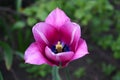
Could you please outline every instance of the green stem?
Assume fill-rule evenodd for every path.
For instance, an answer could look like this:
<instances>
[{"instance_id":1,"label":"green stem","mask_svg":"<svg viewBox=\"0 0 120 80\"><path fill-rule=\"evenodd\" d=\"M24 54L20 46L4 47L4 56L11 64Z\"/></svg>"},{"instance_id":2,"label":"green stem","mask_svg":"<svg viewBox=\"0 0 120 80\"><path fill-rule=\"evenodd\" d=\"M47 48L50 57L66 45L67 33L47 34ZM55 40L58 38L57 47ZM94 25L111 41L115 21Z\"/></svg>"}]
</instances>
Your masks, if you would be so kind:
<instances>
[{"instance_id":1,"label":"green stem","mask_svg":"<svg viewBox=\"0 0 120 80\"><path fill-rule=\"evenodd\" d=\"M16 0L16 9L19 13L22 5L22 0Z\"/></svg>"},{"instance_id":2,"label":"green stem","mask_svg":"<svg viewBox=\"0 0 120 80\"><path fill-rule=\"evenodd\" d=\"M69 73L69 69L67 68L65 69L66 73L66 80L71 80Z\"/></svg>"},{"instance_id":3,"label":"green stem","mask_svg":"<svg viewBox=\"0 0 120 80\"><path fill-rule=\"evenodd\" d=\"M19 13L22 7L22 0L16 0L16 11ZM20 15L18 13L16 16L16 20L19 20L20 19Z\"/></svg>"},{"instance_id":4,"label":"green stem","mask_svg":"<svg viewBox=\"0 0 120 80\"><path fill-rule=\"evenodd\" d=\"M59 74L59 67L55 66L53 66L52 71L52 77L53 79L51 80L61 80Z\"/></svg>"}]
</instances>

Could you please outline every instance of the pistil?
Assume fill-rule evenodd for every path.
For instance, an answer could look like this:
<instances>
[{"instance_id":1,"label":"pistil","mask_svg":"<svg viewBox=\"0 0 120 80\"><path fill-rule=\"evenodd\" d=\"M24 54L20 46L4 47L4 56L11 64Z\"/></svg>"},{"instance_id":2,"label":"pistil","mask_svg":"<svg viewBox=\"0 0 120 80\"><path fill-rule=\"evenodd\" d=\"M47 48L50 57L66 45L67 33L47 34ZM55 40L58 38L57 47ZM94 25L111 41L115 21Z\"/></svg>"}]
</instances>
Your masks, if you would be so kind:
<instances>
[{"instance_id":1,"label":"pistil","mask_svg":"<svg viewBox=\"0 0 120 80\"><path fill-rule=\"evenodd\" d=\"M59 40L55 47L58 53L61 52L62 52L63 48L63 47L60 42Z\"/></svg>"}]
</instances>

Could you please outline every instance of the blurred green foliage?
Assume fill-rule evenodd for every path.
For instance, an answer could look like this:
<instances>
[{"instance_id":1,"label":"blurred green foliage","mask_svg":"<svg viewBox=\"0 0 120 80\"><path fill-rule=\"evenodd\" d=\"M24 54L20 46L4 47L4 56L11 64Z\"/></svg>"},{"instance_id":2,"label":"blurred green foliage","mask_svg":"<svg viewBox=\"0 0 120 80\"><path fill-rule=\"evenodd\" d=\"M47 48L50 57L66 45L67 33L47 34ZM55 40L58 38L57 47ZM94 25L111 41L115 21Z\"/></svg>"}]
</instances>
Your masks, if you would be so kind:
<instances>
[{"instance_id":1,"label":"blurred green foliage","mask_svg":"<svg viewBox=\"0 0 120 80\"><path fill-rule=\"evenodd\" d=\"M47 65L43 65L39 66L35 65L25 64L21 63L23 64L20 64L21 67L26 69L27 72L32 74L32 77L36 77L41 76L39 77L44 77L51 72L51 67Z\"/></svg>"},{"instance_id":2,"label":"blurred green foliage","mask_svg":"<svg viewBox=\"0 0 120 80\"><path fill-rule=\"evenodd\" d=\"M4 80L2 74L0 70L0 80Z\"/></svg>"},{"instance_id":3,"label":"blurred green foliage","mask_svg":"<svg viewBox=\"0 0 120 80\"><path fill-rule=\"evenodd\" d=\"M120 31L120 24L119 26L120 20L120 11L114 6L120 4L120 1L118 0L114 0L111 4L109 0L63 0L65 1L61 0L36 0L35 3L25 8L22 8L22 4L21 0L16 0L16 9L17 13L12 14L12 13L7 16L3 13L0 14L4 16L0 16L0 29L1 33L0 38L0 47L2 47L4 53L1 55L4 56L7 69L11 69L13 55L17 55L18 56L23 60L23 55L25 50L28 46L33 40L32 33L31 29L37 22L44 21L47 16L51 11L57 7L61 8L71 19L71 20L76 22L81 25L83 36L81 37L87 38L85 39L89 41L87 42L94 44L95 46L99 46L103 49L113 53L114 54L112 54L115 59L120 59L120 34L119 29ZM49 66L35 66L24 64L22 64L22 67L26 67L27 72L31 73L35 73L35 76L39 76L39 75L43 77L47 75L47 73L49 73L50 68L47 67ZM104 74L109 75L114 69L114 67L110 65L103 64L102 66ZM84 75L84 68L80 68L79 70L75 72L75 75L79 77ZM119 80L118 77L119 73L112 79L115 80ZM1 36L2 34L2 38Z\"/></svg>"},{"instance_id":4,"label":"blurred green foliage","mask_svg":"<svg viewBox=\"0 0 120 80\"><path fill-rule=\"evenodd\" d=\"M75 71L74 74L75 77L79 78L83 77L86 73L85 72L85 68L83 67L81 67Z\"/></svg>"},{"instance_id":5,"label":"blurred green foliage","mask_svg":"<svg viewBox=\"0 0 120 80\"><path fill-rule=\"evenodd\" d=\"M102 63L102 70L106 76L110 76L112 73L112 72L116 70L116 67L114 65L108 64L108 65L104 63Z\"/></svg>"},{"instance_id":6,"label":"blurred green foliage","mask_svg":"<svg viewBox=\"0 0 120 80\"><path fill-rule=\"evenodd\" d=\"M10 70L11 66L12 66L13 56L12 50L9 45L4 42L0 41L0 45L4 50L4 56L5 64L7 69Z\"/></svg>"},{"instance_id":7,"label":"blurred green foliage","mask_svg":"<svg viewBox=\"0 0 120 80\"><path fill-rule=\"evenodd\" d=\"M120 71L119 71L115 74L116 75L112 77L112 80L120 80Z\"/></svg>"}]
</instances>

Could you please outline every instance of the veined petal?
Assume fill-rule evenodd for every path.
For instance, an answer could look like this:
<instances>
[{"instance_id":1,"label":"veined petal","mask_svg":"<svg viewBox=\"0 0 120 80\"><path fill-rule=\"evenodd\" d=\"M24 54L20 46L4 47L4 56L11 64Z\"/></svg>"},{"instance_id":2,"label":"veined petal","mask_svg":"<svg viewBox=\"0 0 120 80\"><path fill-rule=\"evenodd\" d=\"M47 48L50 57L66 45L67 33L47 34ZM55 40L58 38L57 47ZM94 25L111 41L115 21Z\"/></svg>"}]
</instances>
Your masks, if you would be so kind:
<instances>
[{"instance_id":1,"label":"veined petal","mask_svg":"<svg viewBox=\"0 0 120 80\"><path fill-rule=\"evenodd\" d=\"M87 53L88 55L88 51L86 41L82 39L80 39L78 45L77 51L76 51L74 56L72 60L74 60L82 57L86 55Z\"/></svg>"},{"instance_id":2,"label":"veined petal","mask_svg":"<svg viewBox=\"0 0 120 80\"><path fill-rule=\"evenodd\" d=\"M44 43L48 45L50 44L54 44L54 41L55 43L58 39L58 37L59 37L56 29L48 24L41 22L39 23L38 23L34 26L32 30L33 32L34 37L37 42Z\"/></svg>"},{"instance_id":3,"label":"veined petal","mask_svg":"<svg viewBox=\"0 0 120 80\"><path fill-rule=\"evenodd\" d=\"M33 43L29 46L25 52L24 58L26 63L39 65L43 64L47 64L47 62L43 55L41 50L43 49L39 47L41 46L37 46L39 45L35 42Z\"/></svg>"},{"instance_id":4,"label":"veined petal","mask_svg":"<svg viewBox=\"0 0 120 80\"><path fill-rule=\"evenodd\" d=\"M60 34L62 35L61 38L63 42L65 42L66 44L68 44L68 45L73 45L74 48L79 39L81 34L80 26L78 24L75 23L71 23L71 22L67 23L60 28ZM74 44L74 45L73 44Z\"/></svg>"},{"instance_id":5,"label":"veined petal","mask_svg":"<svg viewBox=\"0 0 120 80\"><path fill-rule=\"evenodd\" d=\"M56 54L54 52L53 53L49 47L46 47L45 50L46 57L51 60L56 62L60 62L65 65L66 64L71 60L74 55L74 52L71 51L67 52L63 52ZM58 63L58 65L59 65L59 64Z\"/></svg>"},{"instance_id":6,"label":"veined petal","mask_svg":"<svg viewBox=\"0 0 120 80\"><path fill-rule=\"evenodd\" d=\"M46 19L45 22L57 28L57 30L60 26L65 25L63 24L67 22L71 20L69 18L61 9L57 8L51 12Z\"/></svg>"}]
</instances>

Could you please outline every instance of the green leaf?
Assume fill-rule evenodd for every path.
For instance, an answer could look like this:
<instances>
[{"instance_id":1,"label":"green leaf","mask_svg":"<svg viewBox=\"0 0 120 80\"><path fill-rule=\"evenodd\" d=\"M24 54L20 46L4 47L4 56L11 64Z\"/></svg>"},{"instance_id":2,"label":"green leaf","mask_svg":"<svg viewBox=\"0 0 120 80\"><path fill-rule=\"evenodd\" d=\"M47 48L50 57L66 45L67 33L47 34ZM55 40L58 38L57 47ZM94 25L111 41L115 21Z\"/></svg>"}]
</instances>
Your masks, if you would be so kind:
<instances>
[{"instance_id":1,"label":"green leaf","mask_svg":"<svg viewBox=\"0 0 120 80\"><path fill-rule=\"evenodd\" d=\"M0 80L3 80L3 77L1 71L0 72Z\"/></svg>"},{"instance_id":2,"label":"green leaf","mask_svg":"<svg viewBox=\"0 0 120 80\"><path fill-rule=\"evenodd\" d=\"M109 76L112 72L116 70L116 67L110 64L108 64L102 63L102 71L103 71L105 75Z\"/></svg>"},{"instance_id":3,"label":"green leaf","mask_svg":"<svg viewBox=\"0 0 120 80\"><path fill-rule=\"evenodd\" d=\"M22 52L17 51L14 53L22 59L24 59L24 56Z\"/></svg>"},{"instance_id":4,"label":"green leaf","mask_svg":"<svg viewBox=\"0 0 120 80\"><path fill-rule=\"evenodd\" d=\"M79 9L77 11L76 9L74 16L78 19L80 19L84 17L85 15L84 11L83 11Z\"/></svg>"},{"instance_id":5,"label":"green leaf","mask_svg":"<svg viewBox=\"0 0 120 80\"><path fill-rule=\"evenodd\" d=\"M74 75L78 78L79 78L85 75L85 69L86 68L82 67L78 69L74 72Z\"/></svg>"},{"instance_id":6,"label":"green leaf","mask_svg":"<svg viewBox=\"0 0 120 80\"><path fill-rule=\"evenodd\" d=\"M116 59L120 59L120 52L119 54L120 50L120 36L118 36L116 40L113 41L115 42L113 42L111 47L114 52L113 57Z\"/></svg>"},{"instance_id":7,"label":"green leaf","mask_svg":"<svg viewBox=\"0 0 120 80\"><path fill-rule=\"evenodd\" d=\"M11 48L7 43L0 41L0 45L4 50L4 55L5 63L7 70L11 70L10 69L12 65L13 57L12 49Z\"/></svg>"},{"instance_id":8,"label":"green leaf","mask_svg":"<svg viewBox=\"0 0 120 80\"><path fill-rule=\"evenodd\" d=\"M31 8L27 8L23 10L23 14L28 15L26 16L31 16L33 12Z\"/></svg>"},{"instance_id":9,"label":"green leaf","mask_svg":"<svg viewBox=\"0 0 120 80\"><path fill-rule=\"evenodd\" d=\"M113 55L114 58L116 59L120 59L120 55L119 51L115 51Z\"/></svg>"},{"instance_id":10,"label":"green leaf","mask_svg":"<svg viewBox=\"0 0 120 80\"><path fill-rule=\"evenodd\" d=\"M103 49L107 49L107 48L111 47L111 44L113 40L113 36L111 35L106 35L108 36L103 36L102 39L101 38L98 42L98 46L99 45L103 47Z\"/></svg>"},{"instance_id":11,"label":"green leaf","mask_svg":"<svg viewBox=\"0 0 120 80\"><path fill-rule=\"evenodd\" d=\"M13 26L13 29L20 29L24 27L25 27L25 22L21 21L17 21Z\"/></svg>"},{"instance_id":12,"label":"green leaf","mask_svg":"<svg viewBox=\"0 0 120 80\"><path fill-rule=\"evenodd\" d=\"M36 77L40 76L41 77L45 77L49 74L51 73L51 67L47 65L44 64L44 65L39 66L27 64L22 63L21 62L20 67L25 68L26 72L27 72L29 73L34 75L31 77Z\"/></svg>"},{"instance_id":13,"label":"green leaf","mask_svg":"<svg viewBox=\"0 0 120 80\"><path fill-rule=\"evenodd\" d=\"M29 17L27 20L27 22L29 26L33 26L37 21L35 18Z\"/></svg>"},{"instance_id":14,"label":"green leaf","mask_svg":"<svg viewBox=\"0 0 120 80\"><path fill-rule=\"evenodd\" d=\"M46 6L46 8L49 10L47 11L51 11L57 7L57 5L55 1L52 1L46 4L50 6Z\"/></svg>"},{"instance_id":15,"label":"green leaf","mask_svg":"<svg viewBox=\"0 0 120 80\"><path fill-rule=\"evenodd\" d=\"M119 71L115 74L116 75L112 77L112 80L120 80L120 71Z\"/></svg>"},{"instance_id":16,"label":"green leaf","mask_svg":"<svg viewBox=\"0 0 120 80\"><path fill-rule=\"evenodd\" d=\"M36 17L42 21L44 21L48 14L47 11L43 10L44 9L39 9L36 14Z\"/></svg>"},{"instance_id":17,"label":"green leaf","mask_svg":"<svg viewBox=\"0 0 120 80\"><path fill-rule=\"evenodd\" d=\"M110 4L108 0L107 3L105 6L106 9L111 11L112 10L114 9L113 5Z\"/></svg>"},{"instance_id":18,"label":"green leaf","mask_svg":"<svg viewBox=\"0 0 120 80\"><path fill-rule=\"evenodd\" d=\"M41 75L41 77L45 77L46 76L46 72L45 71L41 71L40 70L39 75Z\"/></svg>"}]
</instances>

